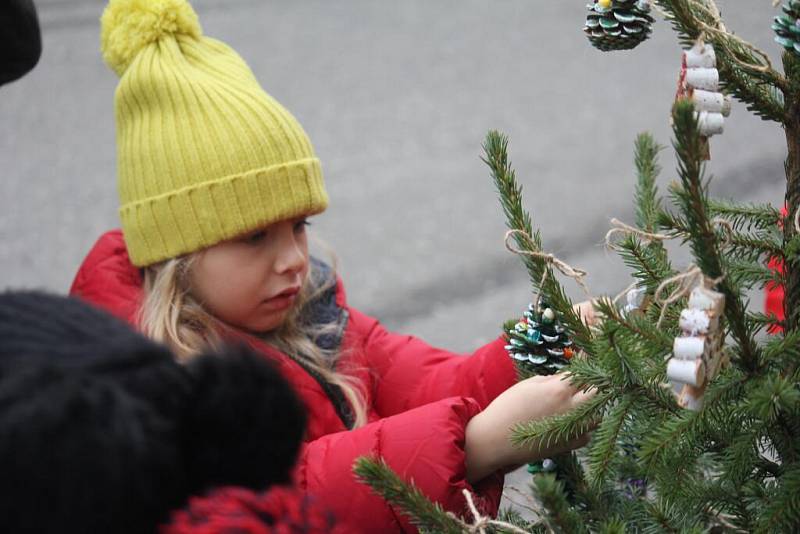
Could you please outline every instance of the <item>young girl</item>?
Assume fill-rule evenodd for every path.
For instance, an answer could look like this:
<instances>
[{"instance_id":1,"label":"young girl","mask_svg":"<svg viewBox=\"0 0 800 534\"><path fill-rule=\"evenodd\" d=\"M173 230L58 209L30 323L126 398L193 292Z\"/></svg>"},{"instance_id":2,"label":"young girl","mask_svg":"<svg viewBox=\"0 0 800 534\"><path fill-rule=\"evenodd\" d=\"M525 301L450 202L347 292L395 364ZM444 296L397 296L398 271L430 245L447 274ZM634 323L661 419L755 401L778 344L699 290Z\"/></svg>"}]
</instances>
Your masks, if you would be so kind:
<instances>
[{"instance_id":1,"label":"young girl","mask_svg":"<svg viewBox=\"0 0 800 534\"><path fill-rule=\"evenodd\" d=\"M102 17L103 58L121 77L115 96L121 229L103 235L83 263L70 291L114 312L188 359L205 348L225 342L244 342L275 361L302 397L310 414L306 442L296 473L297 484L332 507L345 523L359 525L364 532L387 532L411 528L406 519L353 477L352 462L361 455L380 456L405 479L411 480L448 510L464 513L463 488L471 489L484 513L496 513L505 470L570 446L564 443L536 451L514 449L509 442L509 430L515 423L566 411L582 398L558 377L531 379L516 384L516 371L499 338L467 357L435 349L412 337L390 334L376 321L347 305L342 284L328 266L309 257L306 233L307 218L324 210L328 203L319 164L306 134L290 113L261 89L245 62L227 45L202 35L195 13L184 0L112 0Z\"/></svg>"}]
</instances>

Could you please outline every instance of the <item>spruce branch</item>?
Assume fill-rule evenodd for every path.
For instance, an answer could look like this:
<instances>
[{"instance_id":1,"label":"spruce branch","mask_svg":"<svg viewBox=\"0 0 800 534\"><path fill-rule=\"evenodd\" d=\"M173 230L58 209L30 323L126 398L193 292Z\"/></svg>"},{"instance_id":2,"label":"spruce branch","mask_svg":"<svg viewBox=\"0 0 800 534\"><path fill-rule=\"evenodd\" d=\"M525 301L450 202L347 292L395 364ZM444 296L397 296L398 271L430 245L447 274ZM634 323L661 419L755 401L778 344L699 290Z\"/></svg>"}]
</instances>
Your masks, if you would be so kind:
<instances>
[{"instance_id":1,"label":"spruce branch","mask_svg":"<svg viewBox=\"0 0 800 534\"><path fill-rule=\"evenodd\" d=\"M786 532L796 532L800 526L800 466L794 465L785 472L774 489L770 491L766 509L763 513L755 532L763 533Z\"/></svg>"},{"instance_id":2,"label":"spruce branch","mask_svg":"<svg viewBox=\"0 0 800 534\"><path fill-rule=\"evenodd\" d=\"M743 428L741 433L721 455L719 483L730 483L730 488L734 488L746 482L753 474L760 459L758 451L758 444L761 438L760 428ZM729 492L725 492L726 497L731 494Z\"/></svg>"},{"instance_id":3,"label":"spruce branch","mask_svg":"<svg viewBox=\"0 0 800 534\"><path fill-rule=\"evenodd\" d=\"M534 477L534 491L546 510L545 521L553 532L568 534L581 534L589 531L581 516L570 505L562 482L558 481L554 476L547 474Z\"/></svg>"},{"instance_id":4,"label":"spruce branch","mask_svg":"<svg viewBox=\"0 0 800 534\"><path fill-rule=\"evenodd\" d=\"M705 532L700 526L692 525L691 527L686 525L685 513L676 506L664 498L660 498L652 502L645 503L645 509L648 515L648 520L643 532L650 534L661 533L677 533L684 534L688 532Z\"/></svg>"},{"instance_id":5,"label":"spruce branch","mask_svg":"<svg viewBox=\"0 0 800 534\"><path fill-rule=\"evenodd\" d=\"M511 440L515 445L533 450L540 448L545 448L558 443L564 443L584 435L594 427L601 418L605 408L614 398L616 393L612 390L606 390L598 393L566 413L547 417L517 425L512 430Z\"/></svg>"},{"instance_id":6,"label":"spruce branch","mask_svg":"<svg viewBox=\"0 0 800 534\"><path fill-rule=\"evenodd\" d=\"M606 339L610 350L605 353L605 359L611 366L615 376L620 379L616 384L623 389L627 389L636 388L642 384L642 371L640 363L631 355L631 351L622 347L621 339L617 339L617 335L621 330L610 322L604 322L602 327L603 333L603 338Z\"/></svg>"},{"instance_id":7,"label":"spruce branch","mask_svg":"<svg viewBox=\"0 0 800 534\"><path fill-rule=\"evenodd\" d=\"M520 250L541 253L543 249L541 235L538 230L533 231L531 218L522 205L522 189L516 180L515 173L508 159L508 140L506 136L492 129L487 135L483 148L485 156L482 160L489 166L491 174L498 192L508 228L517 231L512 235ZM520 257L528 271L530 280L535 290L545 296L549 304L561 318L564 325L572 332L573 340L577 347L585 350L589 347L592 336L591 332L575 311L562 286L557 280L549 263L543 258L521 253Z\"/></svg>"},{"instance_id":8,"label":"spruce branch","mask_svg":"<svg viewBox=\"0 0 800 534\"><path fill-rule=\"evenodd\" d=\"M571 501L573 505L594 516L603 514L607 509L605 495L595 492L587 480L583 466L575 452L571 451L556 456L554 460L559 469L559 480L564 484L564 489L571 497Z\"/></svg>"},{"instance_id":9,"label":"spruce branch","mask_svg":"<svg viewBox=\"0 0 800 534\"><path fill-rule=\"evenodd\" d=\"M673 342L673 338L662 330L655 327L654 323L643 317L639 317L635 315L623 317L617 307L609 299L600 299L596 304L596 310L599 312L606 322L613 322L629 332L637 336L643 341L649 344L650 350L654 354L661 356L665 355L671 351Z\"/></svg>"},{"instance_id":10,"label":"spruce branch","mask_svg":"<svg viewBox=\"0 0 800 534\"><path fill-rule=\"evenodd\" d=\"M600 364L596 358L574 358L571 363L569 369L569 373L571 377L571 383L578 389L583 390L592 387L602 390L606 389L612 385L614 380L609 371L606 367Z\"/></svg>"},{"instance_id":11,"label":"spruce branch","mask_svg":"<svg viewBox=\"0 0 800 534\"><path fill-rule=\"evenodd\" d=\"M664 279L671 277L675 274L670 264L665 248L659 243L643 244L637 237L629 235L619 243L617 247L624 263L633 270L633 276L641 281L651 295Z\"/></svg>"},{"instance_id":12,"label":"spruce branch","mask_svg":"<svg viewBox=\"0 0 800 534\"><path fill-rule=\"evenodd\" d=\"M748 312L747 317L748 323L754 327L754 331L758 332L765 328L769 328L771 332L774 329L781 329L785 330L786 325L784 321L778 320L773 314L767 315L760 312Z\"/></svg>"},{"instance_id":13,"label":"spruce branch","mask_svg":"<svg viewBox=\"0 0 800 534\"><path fill-rule=\"evenodd\" d=\"M599 525L598 532L602 534L626 534L626 525L621 519L617 518L613 518Z\"/></svg>"},{"instance_id":14,"label":"spruce branch","mask_svg":"<svg viewBox=\"0 0 800 534\"><path fill-rule=\"evenodd\" d=\"M750 231L754 229L769 230L776 228L783 219L780 211L773 206L768 204L739 204L729 200L715 199L709 199L709 214L713 217L722 217L731 223L735 230L743 230Z\"/></svg>"},{"instance_id":15,"label":"spruce branch","mask_svg":"<svg viewBox=\"0 0 800 534\"><path fill-rule=\"evenodd\" d=\"M636 201L637 211L636 218L638 226L647 232L654 233L658 231L658 223L657 219L660 208L660 201L656 184L656 179L661 170L657 159L659 151L663 149L649 133L642 133L637 136L635 143L635 165L637 172Z\"/></svg>"},{"instance_id":16,"label":"spruce branch","mask_svg":"<svg viewBox=\"0 0 800 534\"><path fill-rule=\"evenodd\" d=\"M780 369L787 368L791 362L800 360L800 331L794 330L790 332L775 336L767 342L764 349L763 360L765 365Z\"/></svg>"},{"instance_id":17,"label":"spruce branch","mask_svg":"<svg viewBox=\"0 0 800 534\"><path fill-rule=\"evenodd\" d=\"M598 490L607 484L613 461L619 453L618 442L633 402L633 396L628 395L620 399L616 405L608 411L608 413L593 434L592 442L589 448L588 463L590 470L590 482L594 488Z\"/></svg>"},{"instance_id":18,"label":"spruce branch","mask_svg":"<svg viewBox=\"0 0 800 534\"><path fill-rule=\"evenodd\" d=\"M680 511L680 515L674 520L690 525L704 525L708 527L715 524L715 517L719 512L709 503L715 500L711 490L715 485L707 476L715 469L707 454L672 460L677 464L671 469L665 467L657 470L654 476L654 484L658 489L659 495Z\"/></svg>"},{"instance_id":19,"label":"spruce branch","mask_svg":"<svg viewBox=\"0 0 800 534\"><path fill-rule=\"evenodd\" d=\"M526 520L520 513L520 512L510 507L500 510L498 516L498 520L510 524L527 531L531 534L547 534L547 527L539 522L534 523ZM502 534L508 533L509 531L498 527L495 532Z\"/></svg>"},{"instance_id":20,"label":"spruce branch","mask_svg":"<svg viewBox=\"0 0 800 534\"><path fill-rule=\"evenodd\" d=\"M712 426L714 417L724 420L728 404L741 397L746 381L743 375L728 378L723 375L717 378L716 382L711 384L704 397L704 408L699 411L680 411L663 421L657 429L643 440L638 455L640 461L645 469L656 469L660 466L669 466L669 458L678 459L688 457L691 450L698 450L703 446L701 442L706 430Z\"/></svg>"},{"instance_id":21,"label":"spruce branch","mask_svg":"<svg viewBox=\"0 0 800 534\"><path fill-rule=\"evenodd\" d=\"M353 470L360 481L370 486L374 492L382 497L391 504L398 507L422 531L445 534L462 534L463 530L458 521L449 515L436 503L431 502L418 488L404 481L381 459L366 457L360 457L355 461Z\"/></svg>"},{"instance_id":22,"label":"spruce branch","mask_svg":"<svg viewBox=\"0 0 800 534\"><path fill-rule=\"evenodd\" d=\"M727 264L727 270L728 274L733 280L736 286L748 288L757 287L761 289L769 284L779 285L783 285L785 281L783 274L760 263L748 261L729 261Z\"/></svg>"},{"instance_id":23,"label":"spruce branch","mask_svg":"<svg viewBox=\"0 0 800 534\"><path fill-rule=\"evenodd\" d=\"M748 410L755 417L768 424L775 424L781 416L791 417L797 414L800 406L800 391L796 386L796 381L778 375L776 376L767 376L760 380L748 396Z\"/></svg>"},{"instance_id":24,"label":"spruce branch","mask_svg":"<svg viewBox=\"0 0 800 534\"><path fill-rule=\"evenodd\" d=\"M781 259L785 257L782 241L783 237L778 235L779 231L776 227L762 229L758 228L751 232L741 231L731 231L719 224L715 224L715 230L719 245L724 251L727 257L756 261L774 258ZM659 217L659 221L663 228L667 229L676 236L688 237L690 233L690 223L681 216L661 210ZM670 189L671 196L676 203L680 203L683 190L679 184L671 184ZM713 207L709 206L709 216L713 213Z\"/></svg>"}]
</instances>

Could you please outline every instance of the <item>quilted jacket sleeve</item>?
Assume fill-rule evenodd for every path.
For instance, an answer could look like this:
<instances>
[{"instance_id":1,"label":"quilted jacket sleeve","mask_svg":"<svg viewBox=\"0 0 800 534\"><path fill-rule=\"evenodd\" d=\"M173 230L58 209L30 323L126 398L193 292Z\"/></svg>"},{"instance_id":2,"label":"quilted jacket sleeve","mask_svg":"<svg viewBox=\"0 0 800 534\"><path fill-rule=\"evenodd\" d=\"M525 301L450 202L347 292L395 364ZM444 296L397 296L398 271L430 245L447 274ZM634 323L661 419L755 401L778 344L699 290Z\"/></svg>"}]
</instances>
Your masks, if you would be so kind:
<instances>
[{"instance_id":1,"label":"quilted jacket sleeve","mask_svg":"<svg viewBox=\"0 0 800 534\"><path fill-rule=\"evenodd\" d=\"M466 424L482 408L472 399L461 397L451 397L390 417L384 418L355 430L330 434L308 443L301 454L296 481L310 493L332 508L337 518L351 525L359 525L359 532L416 532L405 516L374 494L368 486L357 481L352 471L354 460L365 455L383 458L394 471L407 481L413 480L416 486L430 498L440 503L446 510L461 514L466 510L462 489L468 489L475 494L476 504L483 514L496 515L504 478L498 474L485 478L477 487L470 486L465 479L465 462L464 445Z\"/></svg>"},{"instance_id":2,"label":"quilted jacket sleeve","mask_svg":"<svg viewBox=\"0 0 800 534\"><path fill-rule=\"evenodd\" d=\"M475 399L482 409L501 393L515 383L517 378L516 368L504 349L504 341L500 338L480 348L470 355L457 354L432 347L418 338L390 333L378 321L351 308L351 329L361 337L361 342L371 369L375 376L373 391L373 405L377 412L383 416L391 415L450 396L463 396Z\"/></svg>"},{"instance_id":3,"label":"quilted jacket sleeve","mask_svg":"<svg viewBox=\"0 0 800 534\"><path fill-rule=\"evenodd\" d=\"M69 294L80 298L113 314L119 318L133 325L137 324L137 314L142 294L142 279L139 271L130 263L121 230L114 230L106 233L99 238L82 264L71 286Z\"/></svg>"}]
</instances>

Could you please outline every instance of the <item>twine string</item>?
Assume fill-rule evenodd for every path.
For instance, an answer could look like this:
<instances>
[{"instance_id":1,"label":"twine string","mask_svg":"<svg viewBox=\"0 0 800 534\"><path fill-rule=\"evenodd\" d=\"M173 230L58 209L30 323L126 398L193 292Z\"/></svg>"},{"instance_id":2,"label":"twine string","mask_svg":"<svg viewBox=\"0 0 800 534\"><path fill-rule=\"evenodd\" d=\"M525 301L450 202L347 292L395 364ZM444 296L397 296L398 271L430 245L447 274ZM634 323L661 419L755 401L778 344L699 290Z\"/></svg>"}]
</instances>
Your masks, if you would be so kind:
<instances>
[{"instance_id":1,"label":"twine string","mask_svg":"<svg viewBox=\"0 0 800 534\"><path fill-rule=\"evenodd\" d=\"M726 39L749 50L754 56L758 56L764 63L762 64L754 64L746 62L742 60L734 54L730 54L731 58L742 67L750 69L757 72L766 73L773 71L773 66L769 57L750 43L728 32L715 5L710 6L696 5L700 10L705 12L711 19L713 26L701 20L696 20L701 28L700 39L705 40L705 36L709 34L716 35L722 41Z\"/></svg>"},{"instance_id":2,"label":"twine string","mask_svg":"<svg viewBox=\"0 0 800 534\"><path fill-rule=\"evenodd\" d=\"M631 291L637 287L639 283L638 281L633 282L623 290L614 297L611 302L616 306L620 299L625 296Z\"/></svg>"},{"instance_id":3,"label":"twine string","mask_svg":"<svg viewBox=\"0 0 800 534\"><path fill-rule=\"evenodd\" d=\"M685 271L662 281L654 293L653 301L661 306L661 311L655 327L660 328L666 313L668 306L686 296L694 287L698 278L702 280L705 287L709 288L718 284L726 277L723 275L715 279L711 279L705 276L700 268L695 265L690 265ZM665 289L670 285L676 283L679 285L666 297L661 296Z\"/></svg>"},{"instance_id":4,"label":"twine string","mask_svg":"<svg viewBox=\"0 0 800 534\"><path fill-rule=\"evenodd\" d=\"M720 217L715 217L710 221L712 225L720 227L724 229L724 233L725 235L722 244L723 246L727 246L731 244L733 240L734 230L733 225L728 221Z\"/></svg>"},{"instance_id":5,"label":"twine string","mask_svg":"<svg viewBox=\"0 0 800 534\"><path fill-rule=\"evenodd\" d=\"M546 267L543 271L542 276L539 283L539 292L534 295L533 302L538 306L541 298L541 294L543 290L545 282L547 279L549 270Z\"/></svg>"},{"instance_id":6,"label":"twine string","mask_svg":"<svg viewBox=\"0 0 800 534\"><path fill-rule=\"evenodd\" d=\"M666 234L646 232L623 222L615 218L610 220L612 227L607 233L605 237L605 244L607 248L614 250L619 250L619 247L612 241L612 237L617 234L632 235L639 237L648 242L657 241L663 241L675 238L675 236L671 236Z\"/></svg>"},{"instance_id":7,"label":"twine string","mask_svg":"<svg viewBox=\"0 0 800 534\"><path fill-rule=\"evenodd\" d=\"M657 241L664 241L675 239L684 234L684 232L679 232L671 234L653 233L645 231L627 224L613 217L611 221L612 228L608 231L605 237L605 244L607 248L614 250L619 250L619 246L615 244L612 238L618 234L630 235L634 235L648 242ZM728 221L721 217L716 217L710 221L712 225L720 227L724 230L725 236L723 240L723 246L731 245L735 231L732 224ZM795 217L795 227L800 234L800 209L799 207Z\"/></svg>"},{"instance_id":8,"label":"twine string","mask_svg":"<svg viewBox=\"0 0 800 534\"><path fill-rule=\"evenodd\" d=\"M699 267L692 265L685 271L662 281L654 293L654 302L658 303L661 307L661 311L657 322L656 327L660 328L669 305L677 301L686 295L691 289L692 284L698 276L702 276L702 271ZM671 284L678 283L678 286L665 298L661 297L662 292Z\"/></svg>"},{"instance_id":9,"label":"twine string","mask_svg":"<svg viewBox=\"0 0 800 534\"><path fill-rule=\"evenodd\" d=\"M512 524L492 519L490 517L481 515L474 503L472 495L466 488L461 491L466 500L469 509L473 517L473 523L468 523L451 512L447 512L448 516L459 524L464 531L470 534L486 534L486 528L492 526L500 528L516 534L528 534L526 531Z\"/></svg>"},{"instance_id":10,"label":"twine string","mask_svg":"<svg viewBox=\"0 0 800 534\"><path fill-rule=\"evenodd\" d=\"M573 279L581 288L589 299L592 300L592 296L590 291L584 280L585 277L588 273L584 270L576 268L561 260L552 254L539 251L531 251L519 249L513 246L509 241L512 236L517 235L522 235L530 242L531 238L525 231L517 229L513 229L506 232L504 241L506 249L515 254L528 256L540 259L551 265L561 272L563 275ZM545 268L540 284L540 289L547 278L547 268Z\"/></svg>"}]
</instances>

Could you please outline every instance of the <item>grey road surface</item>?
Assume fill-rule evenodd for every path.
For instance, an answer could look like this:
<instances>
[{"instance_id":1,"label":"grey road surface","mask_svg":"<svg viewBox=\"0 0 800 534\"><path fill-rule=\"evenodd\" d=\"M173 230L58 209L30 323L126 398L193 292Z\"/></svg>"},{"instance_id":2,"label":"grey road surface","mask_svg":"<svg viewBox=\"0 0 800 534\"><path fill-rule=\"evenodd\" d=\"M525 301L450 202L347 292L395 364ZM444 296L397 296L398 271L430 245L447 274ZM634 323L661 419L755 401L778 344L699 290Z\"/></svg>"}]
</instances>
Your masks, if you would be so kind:
<instances>
[{"instance_id":1,"label":"grey road surface","mask_svg":"<svg viewBox=\"0 0 800 534\"><path fill-rule=\"evenodd\" d=\"M626 267L601 245L610 217L632 221L632 142L637 133L648 129L665 145L669 143L668 118L680 62L680 48L667 23L658 21L653 38L631 52L605 54L590 48L582 32L585 0L381 0L303 1L199 0L195 2L205 33L228 42L247 60L265 88L296 115L309 134L322 161L331 198L330 210L313 221L315 233L336 251L352 304L380 317L391 329L418 334L435 344L464 352L496 336L502 320L519 314L531 297L522 265L503 246L504 222L487 170L479 158L485 133L493 127L511 136L511 156L536 225L542 229L545 249L590 272L588 282L594 294L614 293L630 282ZM102 63L98 41L101 0L39 0L45 50L39 66L27 77L0 90L0 287L41 287L64 292L85 253L102 231L117 226L113 110L114 74ZM784 143L780 129L749 115L737 102L723 135L712 140L713 193L756 202L782 203ZM768 0L721 0L728 27L778 57L769 26L774 12ZM661 189L676 177L671 153L663 151ZM574 298L582 296L573 283L565 283ZM679 265L687 255L674 247Z\"/></svg>"}]
</instances>

